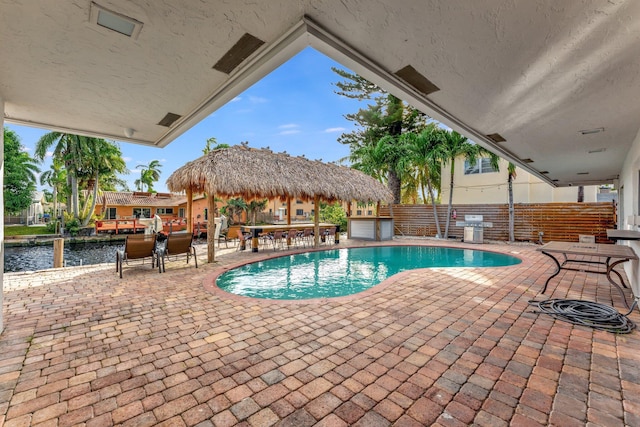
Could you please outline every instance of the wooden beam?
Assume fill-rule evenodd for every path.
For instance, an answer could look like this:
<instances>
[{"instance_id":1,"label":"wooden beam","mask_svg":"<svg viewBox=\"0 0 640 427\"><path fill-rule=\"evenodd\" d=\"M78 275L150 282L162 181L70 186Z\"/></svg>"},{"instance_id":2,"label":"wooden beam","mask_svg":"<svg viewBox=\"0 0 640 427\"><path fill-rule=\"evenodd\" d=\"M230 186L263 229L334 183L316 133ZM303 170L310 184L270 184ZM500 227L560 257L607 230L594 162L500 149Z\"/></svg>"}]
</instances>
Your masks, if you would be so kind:
<instances>
[{"instance_id":1,"label":"wooden beam","mask_svg":"<svg viewBox=\"0 0 640 427\"><path fill-rule=\"evenodd\" d=\"M207 230L207 262L211 263L215 261L215 236L214 238L215 230L215 194L208 192L207 195L208 207Z\"/></svg>"},{"instance_id":2,"label":"wooden beam","mask_svg":"<svg viewBox=\"0 0 640 427\"><path fill-rule=\"evenodd\" d=\"M314 248L317 248L319 245L319 238L320 240L319 231L319 196L315 195L314 198Z\"/></svg>"},{"instance_id":3,"label":"wooden beam","mask_svg":"<svg viewBox=\"0 0 640 427\"><path fill-rule=\"evenodd\" d=\"M186 189L187 207L186 217L187 227L188 232L194 233L193 232L193 202L192 197L193 199L193 193L191 188Z\"/></svg>"}]
</instances>

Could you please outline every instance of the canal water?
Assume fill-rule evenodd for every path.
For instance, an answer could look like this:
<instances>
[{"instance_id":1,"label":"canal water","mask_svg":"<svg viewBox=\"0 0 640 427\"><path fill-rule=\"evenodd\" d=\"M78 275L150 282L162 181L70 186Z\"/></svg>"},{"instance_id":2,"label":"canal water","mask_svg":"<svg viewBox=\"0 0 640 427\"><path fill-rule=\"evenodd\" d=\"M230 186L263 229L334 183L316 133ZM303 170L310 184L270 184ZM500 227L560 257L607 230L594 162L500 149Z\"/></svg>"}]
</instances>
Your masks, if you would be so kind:
<instances>
[{"instance_id":1,"label":"canal water","mask_svg":"<svg viewBox=\"0 0 640 427\"><path fill-rule=\"evenodd\" d=\"M67 267L74 266L100 264L101 263L113 263L115 269L116 251L124 248L124 241L108 242L77 242L73 243L66 241L64 247L64 262ZM4 267L4 272L35 271L53 268L53 244L50 245L24 247L9 247L5 246Z\"/></svg>"}]
</instances>

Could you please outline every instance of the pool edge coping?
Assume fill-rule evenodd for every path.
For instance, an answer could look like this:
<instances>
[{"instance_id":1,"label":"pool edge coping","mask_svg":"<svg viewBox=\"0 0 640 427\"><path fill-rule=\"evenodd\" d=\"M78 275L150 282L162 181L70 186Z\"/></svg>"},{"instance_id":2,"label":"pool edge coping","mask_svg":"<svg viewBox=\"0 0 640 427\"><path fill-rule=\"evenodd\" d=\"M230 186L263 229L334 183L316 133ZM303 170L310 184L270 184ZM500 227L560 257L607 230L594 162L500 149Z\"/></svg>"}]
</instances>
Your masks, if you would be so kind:
<instances>
[{"instance_id":1,"label":"pool edge coping","mask_svg":"<svg viewBox=\"0 0 640 427\"><path fill-rule=\"evenodd\" d=\"M245 260L225 266L218 270L206 275L202 282L204 290L221 298L225 298L240 302L253 302L263 304L297 305L304 304L317 304L329 302L350 302L357 298L370 296L383 290L393 283L415 272L454 268L467 269L479 268L484 269L498 269L528 265L531 261L521 255L508 250L488 249L484 247L480 248L478 244L459 243L455 246L450 244L456 242L443 241L444 244L425 244L421 242L400 242L386 241L364 244L360 244L340 247L334 246L330 248L323 247L319 248L309 248L297 250L291 250L286 253L280 253L276 252L249 260ZM506 266L478 267L427 267L408 270L397 273L389 277L368 289L354 294L336 297L313 298L309 299L297 300L270 299L245 296L231 293L219 288L216 283L218 277L227 271L251 264L271 259L310 252L315 252L340 249L367 248L373 246L419 246L442 247L454 249L466 249L497 253L518 258L521 262L517 264Z\"/></svg>"}]
</instances>

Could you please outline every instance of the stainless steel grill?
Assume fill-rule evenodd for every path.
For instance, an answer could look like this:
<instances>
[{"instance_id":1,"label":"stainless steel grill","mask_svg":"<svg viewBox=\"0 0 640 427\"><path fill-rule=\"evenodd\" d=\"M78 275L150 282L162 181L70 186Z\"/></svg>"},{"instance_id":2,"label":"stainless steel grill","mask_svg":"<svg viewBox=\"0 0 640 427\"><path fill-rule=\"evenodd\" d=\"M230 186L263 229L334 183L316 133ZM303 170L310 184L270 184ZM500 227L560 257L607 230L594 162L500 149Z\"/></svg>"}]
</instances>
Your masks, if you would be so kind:
<instances>
[{"instance_id":1,"label":"stainless steel grill","mask_svg":"<svg viewBox=\"0 0 640 427\"><path fill-rule=\"evenodd\" d=\"M492 223L483 221L483 215L465 215L464 221L457 221L455 225L464 227L463 241L471 243L483 243L483 231L485 227L492 227Z\"/></svg>"}]
</instances>

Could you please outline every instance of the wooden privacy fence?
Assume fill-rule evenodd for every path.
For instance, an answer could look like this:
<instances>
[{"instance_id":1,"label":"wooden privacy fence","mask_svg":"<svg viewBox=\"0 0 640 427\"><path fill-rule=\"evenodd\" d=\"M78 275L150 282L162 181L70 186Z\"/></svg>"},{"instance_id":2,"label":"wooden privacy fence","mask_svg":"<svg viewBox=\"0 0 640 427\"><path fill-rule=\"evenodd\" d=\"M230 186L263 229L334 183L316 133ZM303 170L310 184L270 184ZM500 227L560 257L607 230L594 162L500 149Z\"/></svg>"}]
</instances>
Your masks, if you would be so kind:
<instances>
[{"instance_id":1,"label":"wooden privacy fence","mask_svg":"<svg viewBox=\"0 0 640 427\"><path fill-rule=\"evenodd\" d=\"M601 202L597 203L552 203L514 204L514 236L516 241L539 241L539 232L543 233L542 238L544 242L553 241L578 241L580 235L593 235L598 243L611 243L606 237L606 230L616 228L616 208L614 202ZM484 240L509 241L509 217L507 204L491 204L481 205L459 204L452 207L456 214L456 219L451 218L448 236L462 239L464 227L456 226L456 221L463 221L465 215L483 215L484 222L491 222L493 227L484 229ZM436 229L432 205L392 205L392 210L396 235L419 236L436 236ZM447 205L436 205L442 234L445 232ZM389 205L381 208L380 215L390 215L391 211Z\"/></svg>"}]
</instances>

